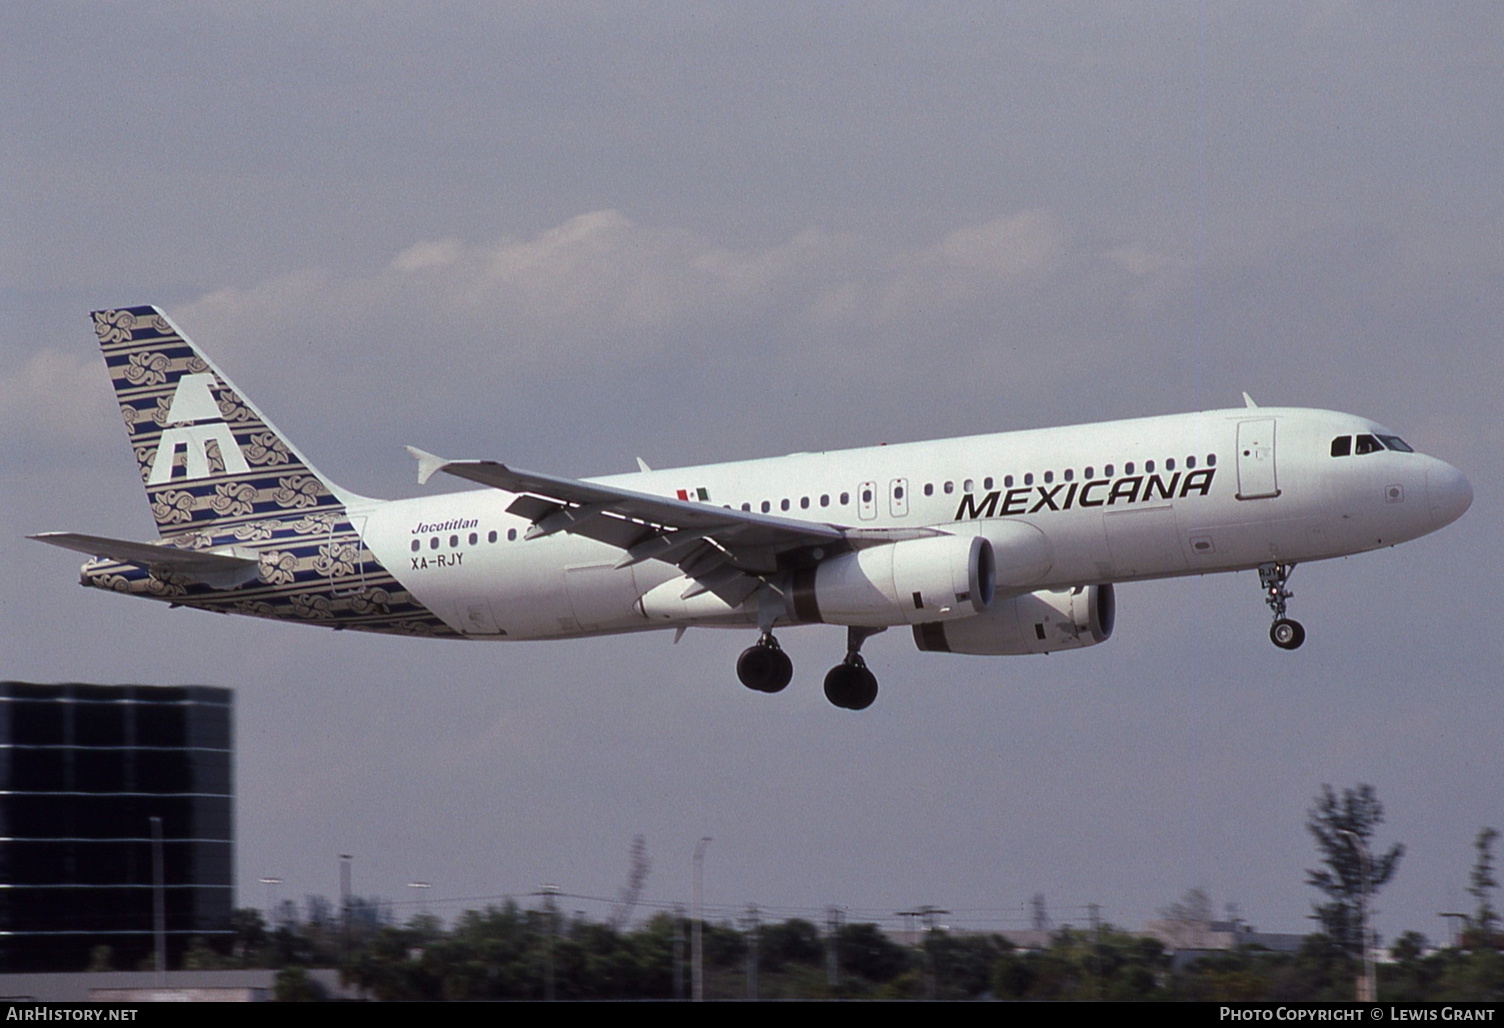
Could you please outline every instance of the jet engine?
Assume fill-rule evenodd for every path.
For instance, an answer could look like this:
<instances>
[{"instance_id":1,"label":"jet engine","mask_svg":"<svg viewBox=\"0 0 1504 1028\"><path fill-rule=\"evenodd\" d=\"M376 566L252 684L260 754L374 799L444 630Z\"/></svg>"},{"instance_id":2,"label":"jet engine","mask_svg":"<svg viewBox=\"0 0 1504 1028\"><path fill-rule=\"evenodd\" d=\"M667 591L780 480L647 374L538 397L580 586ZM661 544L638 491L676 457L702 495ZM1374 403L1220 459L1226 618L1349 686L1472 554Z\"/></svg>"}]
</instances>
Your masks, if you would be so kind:
<instances>
[{"instance_id":1,"label":"jet engine","mask_svg":"<svg viewBox=\"0 0 1504 1028\"><path fill-rule=\"evenodd\" d=\"M914 640L921 651L990 655L1016 655L1082 648L1104 642L1112 635L1115 617L1115 594L1111 583L1060 590L1046 590L995 600L985 612L959 620L927 622L913 625Z\"/></svg>"},{"instance_id":2,"label":"jet engine","mask_svg":"<svg viewBox=\"0 0 1504 1028\"><path fill-rule=\"evenodd\" d=\"M948 535L908 540L865 548L831 557L810 568L796 572L793 579L793 606L800 621L874 627L944 621L978 615L990 605L996 584L992 544L984 537Z\"/></svg>"}]
</instances>

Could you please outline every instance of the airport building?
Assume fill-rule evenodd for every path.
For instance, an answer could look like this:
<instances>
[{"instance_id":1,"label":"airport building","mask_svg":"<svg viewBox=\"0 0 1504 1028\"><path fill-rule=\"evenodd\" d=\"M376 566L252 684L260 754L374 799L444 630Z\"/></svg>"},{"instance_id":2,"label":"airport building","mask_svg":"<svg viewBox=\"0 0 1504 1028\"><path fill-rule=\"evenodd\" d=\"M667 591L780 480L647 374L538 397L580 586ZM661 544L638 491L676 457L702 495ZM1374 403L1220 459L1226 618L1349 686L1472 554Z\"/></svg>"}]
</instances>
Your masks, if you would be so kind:
<instances>
[{"instance_id":1,"label":"airport building","mask_svg":"<svg viewBox=\"0 0 1504 1028\"><path fill-rule=\"evenodd\" d=\"M179 966L182 953L196 936L208 941L230 935L233 900L232 693L226 689L197 686L166 687L0 682L0 971L83 970L108 947L110 966L131 970L154 957L159 911L170 966Z\"/></svg>"}]
</instances>

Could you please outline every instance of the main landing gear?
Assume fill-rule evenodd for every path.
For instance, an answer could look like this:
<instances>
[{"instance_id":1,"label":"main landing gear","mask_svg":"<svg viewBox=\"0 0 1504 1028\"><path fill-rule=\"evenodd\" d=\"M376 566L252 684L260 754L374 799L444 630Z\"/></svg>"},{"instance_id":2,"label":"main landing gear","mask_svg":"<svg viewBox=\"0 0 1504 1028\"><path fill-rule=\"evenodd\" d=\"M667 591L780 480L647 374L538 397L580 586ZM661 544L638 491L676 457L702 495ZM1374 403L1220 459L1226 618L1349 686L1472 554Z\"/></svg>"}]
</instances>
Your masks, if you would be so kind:
<instances>
[{"instance_id":1,"label":"main landing gear","mask_svg":"<svg viewBox=\"0 0 1504 1028\"><path fill-rule=\"evenodd\" d=\"M848 628L848 651L843 661L828 672L824 682L826 698L837 707L853 710L867 709L875 700L878 690L877 678L867 667L859 651L866 638L884 629ZM789 685L793 672L792 663L770 631L764 631L756 643L742 652L737 662L737 675L742 684L756 691L774 694Z\"/></svg>"},{"instance_id":2,"label":"main landing gear","mask_svg":"<svg viewBox=\"0 0 1504 1028\"><path fill-rule=\"evenodd\" d=\"M1267 563L1259 566L1260 583L1265 591L1265 601L1273 612L1274 620L1270 629L1270 639L1277 647L1287 650L1297 649L1304 642L1306 635L1304 627L1298 622L1286 617L1287 601L1295 595L1285 588L1287 580L1295 568L1295 564Z\"/></svg>"},{"instance_id":3,"label":"main landing gear","mask_svg":"<svg viewBox=\"0 0 1504 1028\"><path fill-rule=\"evenodd\" d=\"M792 660L783 651L771 632L763 632L756 644L743 651L737 662L737 675L742 684L753 690L768 693L776 693L784 689L791 680L793 672Z\"/></svg>"},{"instance_id":4,"label":"main landing gear","mask_svg":"<svg viewBox=\"0 0 1504 1028\"><path fill-rule=\"evenodd\" d=\"M834 705L843 709L858 710L866 709L875 701L878 691L878 684L875 676L867 667L859 651L866 638L882 629L850 627L848 631L848 651L843 661L828 672L824 682L824 689L827 699Z\"/></svg>"}]
</instances>

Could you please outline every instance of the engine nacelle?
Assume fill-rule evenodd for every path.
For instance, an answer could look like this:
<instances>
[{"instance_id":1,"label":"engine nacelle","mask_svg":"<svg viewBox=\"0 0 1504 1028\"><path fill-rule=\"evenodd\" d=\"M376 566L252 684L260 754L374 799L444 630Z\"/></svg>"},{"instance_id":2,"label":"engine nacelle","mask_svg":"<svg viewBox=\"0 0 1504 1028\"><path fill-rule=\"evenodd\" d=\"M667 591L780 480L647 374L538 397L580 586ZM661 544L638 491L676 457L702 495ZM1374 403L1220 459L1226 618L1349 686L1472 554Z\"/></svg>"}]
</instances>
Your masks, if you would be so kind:
<instances>
[{"instance_id":1,"label":"engine nacelle","mask_svg":"<svg viewBox=\"0 0 1504 1028\"><path fill-rule=\"evenodd\" d=\"M796 572L793 579L793 606L800 621L875 627L943 621L974 616L986 610L992 600L996 580L992 544L984 537L946 535L878 545L828 558L812 568Z\"/></svg>"},{"instance_id":2,"label":"engine nacelle","mask_svg":"<svg viewBox=\"0 0 1504 1028\"><path fill-rule=\"evenodd\" d=\"M920 650L981 655L1010 655L1049 652L1087 647L1106 641L1112 634L1115 618L1115 593L1111 583L1056 591L1047 590L996 600L985 612L962 620L933 622L913 625L914 640Z\"/></svg>"}]
</instances>

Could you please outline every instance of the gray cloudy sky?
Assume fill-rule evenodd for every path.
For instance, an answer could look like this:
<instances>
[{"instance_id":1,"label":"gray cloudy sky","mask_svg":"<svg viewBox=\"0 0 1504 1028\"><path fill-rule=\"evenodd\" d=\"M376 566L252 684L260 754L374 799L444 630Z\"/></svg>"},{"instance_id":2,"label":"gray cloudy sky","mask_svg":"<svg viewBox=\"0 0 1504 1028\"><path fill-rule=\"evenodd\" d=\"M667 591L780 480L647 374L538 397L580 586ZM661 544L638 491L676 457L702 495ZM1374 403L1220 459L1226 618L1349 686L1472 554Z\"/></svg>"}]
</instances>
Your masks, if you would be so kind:
<instances>
[{"instance_id":1,"label":"gray cloudy sky","mask_svg":"<svg viewBox=\"0 0 1504 1028\"><path fill-rule=\"evenodd\" d=\"M1382 899L1381 929L1445 934L1437 911L1462 909L1475 832L1504 822L1498 413L1504 331L1504 10L1493 4L324 4L17 2L0 11L0 287L9 326L0 337L0 555L12 586L0 598L0 675L21 679L213 683L237 688L240 902L261 904L260 876L283 877L282 896L337 892L336 853L356 854L355 889L401 901L411 879L433 881L435 898L524 895L546 881L587 896L615 893L633 834L648 837L650 900L688 902L690 849L708 834L707 901L808 915L835 903L866 919L929 902L966 927L1020 927L1029 895L1043 891L1057 920L1083 921L1086 902L1133 927L1195 885L1266 930L1306 931L1314 853L1301 822L1320 784L1374 783L1408 855ZM861 716L829 707L819 681L844 648L839 628L788 630L796 683L774 698L740 688L732 664L751 633L693 632L546 644L426 644L177 611L76 588L73 557L21 538L49 528L148 538L153 530L85 315L96 306L162 305L329 475L373 496L417 495L405 444L576 476L687 463L1240 404L1243 389L1264 403L1329 407L1372 416L1470 475L1478 499L1461 523L1403 548L1299 569L1293 610L1312 634L1297 655L1274 650L1253 574L1123 587L1117 635L1102 648L1045 658L983 659L917 654L906 632L876 637L866 649L884 692Z\"/></svg>"}]
</instances>

